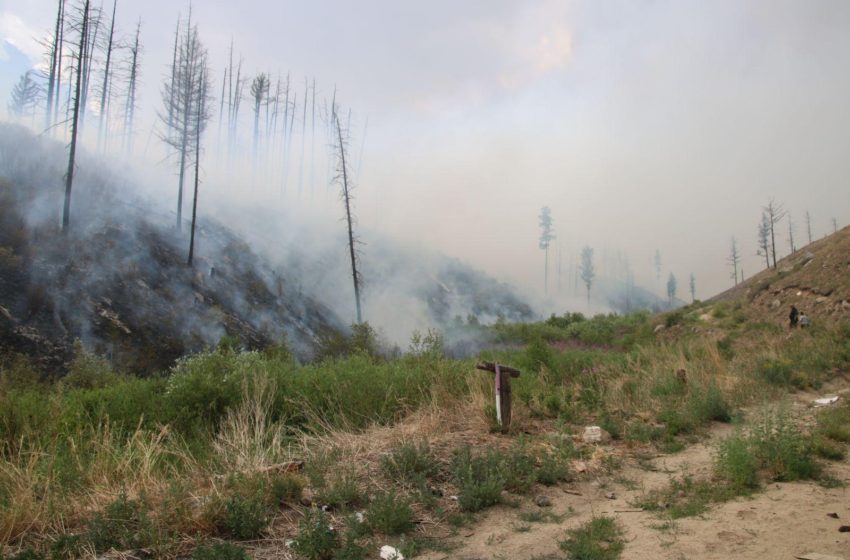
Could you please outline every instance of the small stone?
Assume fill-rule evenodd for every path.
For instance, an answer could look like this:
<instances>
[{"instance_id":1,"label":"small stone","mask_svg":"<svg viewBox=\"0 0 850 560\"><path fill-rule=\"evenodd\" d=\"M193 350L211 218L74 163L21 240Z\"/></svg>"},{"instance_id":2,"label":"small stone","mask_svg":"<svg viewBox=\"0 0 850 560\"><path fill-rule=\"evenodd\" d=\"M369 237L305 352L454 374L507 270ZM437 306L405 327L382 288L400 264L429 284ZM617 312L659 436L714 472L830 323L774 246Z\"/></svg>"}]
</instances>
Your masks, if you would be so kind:
<instances>
[{"instance_id":1,"label":"small stone","mask_svg":"<svg viewBox=\"0 0 850 560\"><path fill-rule=\"evenodd\" d=\"M582 435L582 441L586 443L604 443L610 441L611 435L599 426L586 426Z\"/></svg>"},{"instance_id":2,"label":"small stone","mask_svg":"<svg viewBox=\"0 0 850 560\"><path fill-rule=\"evenodd\" d=\"M827 517L833 518L834 519L838 519L839 517L839 515L837 513L833 512L831 513L827 513Z\"/></svg>"},{"instance_id":3,"label":"small stone","mask_svg":"<svg viewBox=\"0 0 850 560\"><path fill-rule=\"evenodd\" d=\"M824 296L819 296L821 297L816 298L815 302L818 304L820 304L825 302L829 299L828 298Z\"/></svg>"},{"instance_id":4,"label":"small stone","mask_svg":"<svg viewBox=\"0 0 850 560\"><path fill-rule=\"evenodd\" d=\"M846 532L850 532L850 525L843 525L839 527L838 531L843 533Z\"/></svg>"},{"instance_id":5,"label":"small stone","mask_svg":"<svg viewBox=\"0 0 850 560\"><path fill-rule=\"evenodd\" d=\"M780 307L781 305L781 301L777 299L776 299L772 301L771 306L771 307L775 309Z\"/></svg>"},{"instance_id":6,"label":"small stone","mask_svg":"<svg viewBox=\"0 0 850 560\"><path fill-rule=\"evenodd\" d=\"M534 501L537 506L542 508L543 507L549 507L552 505L551 500L547 495L543 495L536 496Z\"/></svg>"},{"instance_id":7,"label":"small stone","mask_svg":"<svg viewBox=\"0 0 850 560\"><path fill-rule=\"evenodd\" d=\"M605 498L611 500L617 499L616 498L616 494L613 492L608 492L605 494Z\"/></svg>"}]
</instances>

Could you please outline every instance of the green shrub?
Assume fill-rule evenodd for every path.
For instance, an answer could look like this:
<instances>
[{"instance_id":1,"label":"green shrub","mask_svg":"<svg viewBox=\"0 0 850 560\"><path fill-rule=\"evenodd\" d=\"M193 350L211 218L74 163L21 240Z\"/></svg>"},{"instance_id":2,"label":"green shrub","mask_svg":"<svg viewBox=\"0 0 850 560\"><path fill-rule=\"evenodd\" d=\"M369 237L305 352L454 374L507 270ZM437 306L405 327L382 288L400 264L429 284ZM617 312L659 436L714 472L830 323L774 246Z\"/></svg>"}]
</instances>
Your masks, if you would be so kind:
<instances>
[{"instance_id":1,"label":"green shrub","mask_svg":"<svg viewBox=\"0 0 850 560\"><path fill-rule=\"evenodd\" d=\"M299 523L299 531L292 544L292 550L310 560L329 560L333 557L335 549L339 546L338 537L335 531L331 528L329 520L325 513L317 509L309 509Z\"/></svg>"},{"instance_id":2,"label":"green shrub","mask_svg":"<svg viewBox=\"0 0 850 560\"><path fill-rule=\"evenodd\" d=\"M145 547L155 543L155 530L149 517L146 504L141 500L131 500L123 492L118 498L106 506L104 510L94 515L87 524L86 533L86 538L92 545L97 552L103 552L113 548L120 550Z\"/></svg>"},{"instance_id":3,"label":"green shrub","mask_svg":"<svg viewBox=\"0 0 850 560\"><path fill-rule=\"evenodd\" d=\"M303 490L306 482L298 475L289 473L273 477L270 482L270 492L277 504L295 504L299 502L302 496Z\"/></svg>"},{"instance_id":4,"label":"green shrub","mask_svg":"<svg viewBox=\"0 0 850 560\"><path fill-rule=\"evenodd\" d=\"M750 443L741 433L736 433L720 441L715 460L715 470L720 478L730 489L735 494L745 494L758 487L759 483L758 474L759 463L751 448Z\"/></svg>"},{"instance_id":5,"label":"green shrub","mask_svg":"<svg viewBox=\"0 0 850 560\"><path fill-rule=\"evenodd\" d=\"M780 408L776 412L766 411L752 429L750 436L750 444L762 469L766 470L771 480L778 481L788 481L816 478L820 473L820 468L814 457L811 440L802 434L790 418L786 410Z\"/></svg>"},{"instance_id":6,"label":"green shrub","mask_svg":"<svg viewBox=\"0 0 850 560\"><path fill-rule=\"evenodd\" d=\"M551 454L545 454L541 460L540 464L536 470L535 475L536 481L547 486L551 486L563 481L567 481L571 479L569 467L566 462Z\"/></svg>"},{"instance_id":7,"label":"green shrub","mask_svg":"<svg viewBox=\"0 0 850 560\"><path fill-rule=\"evenodd\" d=\"M70 560L78 558L82 556L83 540L80 535L67 534L63 534L56 537L49 547L51 560Z\"/></svg>"},{"instance_id":8,"label":"green shrub","mask_svg":"<svg viewBox=\"0 0 850 560\"><path fill-rule=\"evenodd\" d=\"M763 380L772 385L785 386L791 384L793 377L793 368L791 362L786 359L769 359L763 361L758 368L757 373Z\"/></svg>"},{"instance_id":9,"label":"green shrub","mask_svg":"<svg viewBox=\"0 0 850 560\"><path fill-rule=\"evenodd\" d=\"M541 336L536 336L530 342L526 348L524 357L525 367L531 371L538 371L542 368L553 369L554 359L554 354L550 346L544 340Z\"/></svg>"},{"instance_id":10,"label":"green shrub","mask_svg":"<svg viewBox=\"0 0 850 560\"><path fill-rule=\"evenodd\" d=\"M391 454L381 459L381 467L384 474L388 479L398 483L416 484L436 474L438 468L438 464L433 456L427 442L417 443L404 443L395 448Z\"/></svg>"},{"instance_id":11,"label":"green shrub","mask_svg":"<svg viewBox=\"0 0 850 560\"><path fill-rule=\"evenodd\" d=\"M817 425L816 432L823 436L839 442L850 443L850 404L846 403L841 406L825 409L817 414Z\"/></svg>"},{"instance_id":12,"label":"green shrub","mask_svg":"<svg viewBox=\"0 0 850 560\"><path fill-rule=\"evenodd\" d=\"M323 488L318 491L317 496L318 501L332 508L340 508L354 506L362 503L363 497L357 483L354 473L348 469L342 468L336 472L328 484Z\"/></svg>"},{"instance_id":13,"label":"green shrub","mask_svg":"<svg viewBox=\"0 0 850 560\"><path fill-rule=\"evenodd\" d=\"M505 479L502 472L500 456L497 452L490 450L485 454L480 456L473 456L469 447L465 447L458 451L453 459L451 467L453 479L459 490L458 503L462 511L469 512L476 512L501 502L501 493L505 487Z\"/></svg>"},{"instance_id":14,"label":"green shrub","mask_svg":"<svg viewBox=\"0 0 850 560\"><path fill-rule=\"evenodd\" d=\"M222 524L229 535L240 540L252 540L261 536L269 521L268 508L260 492L250 494L235 494L226 499Z\"/></svg>"},{"instance_id":15,"label":"green shrub","mask_svg":"<svg viewBox=\"0 0 850 560\"><path fill-rule=\"evenodd\" d=\"M727 495L725 487L719 486L712 481L700 480L695 480L687 474L680 479L673 478L666 487L650 492L635 504L649 511L661 512L673 519L698 515L704 513L712 502L725 499Z\"/></svg>"},{"instance_id":16,"label":"green shrub","mask_svg":"<svg viewBox=\"0 0 850 560\"><path fill-rule=\"evenodd\" d=\"M366 511L366 520L370 528L375 531L387 535L396 535L408 531L413 525L413 512L407 499L390 493L381 493L373 497Z\"/></svg>"},{"instance_id":17,"label":"green shrub","mask_svg":"<svg viewBox=\"0 0 850 560\"><path fill-rule=\"evenodd\" d=\"M223 542L198 546L193 552L191 559L194 560L250 560L250 558L244 549L232 543Z\"/></svg>"},{"instance_id":18,"label":"green shrub","mask_svg":"<svg viewBox=\"0 0 850 560\"><path fill-rule=\"evenodd\" d=\"M821 436L814 437L813 446L814 453L825 459L838 461L842 460L846 457L847 453L846 445Z\"/></svg>"},{"instance_id":19,"label":"green shrub","mask_svg":"<svg viewBox=\"0 0 850 560\"><path fill-rule=\"evenodd\" d=\"M614 519L609 517L597 517L577 528L568 530L567 539L559 543L561 549L565 551L569 559L576 560L617 560L624 550L625 543L622 530Z\"/></svg>"},{"instance_id":20,"label":"green shrub","mask_svg":"<svg viewBox=\"0 0 850 560\"><path fill-rule=\"evenodd\" d=\"M501 468L506 490L516 493L522 494L528 492L532 487L537 477L536 466L536 458L530 454L521 441L503 456Z\"/></svg>"}]
</instances>

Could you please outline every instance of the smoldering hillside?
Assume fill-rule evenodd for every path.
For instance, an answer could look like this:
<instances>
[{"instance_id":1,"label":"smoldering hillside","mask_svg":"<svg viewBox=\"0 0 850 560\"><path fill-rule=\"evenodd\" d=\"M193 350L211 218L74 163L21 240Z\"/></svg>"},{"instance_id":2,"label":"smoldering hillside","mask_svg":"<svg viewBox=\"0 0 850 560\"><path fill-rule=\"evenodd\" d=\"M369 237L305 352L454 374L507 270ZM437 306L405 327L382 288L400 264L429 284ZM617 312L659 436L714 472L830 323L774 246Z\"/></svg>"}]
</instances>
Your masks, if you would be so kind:
<instances>
[{"instance_id":1,"label":"smoldering hillside","mask_svg":"<svg viewBox=\"0 0 850 560\"><path fill-rule=\"evenodd\" d=\"M262 348L284 341L302 361L311 359L324 331L344 332L353 321L350 280L339 236L312 225L279 219L263 220L261 211L228 224L228 213L221 213L221 222L200 211L194 267L185 265L189 233L176 231L173 212L143 184L127 176L128 171L84 154L79 162L72 203L72 227L65 236L59 231L65 146L18 127L3 124L0 129L0 343L9 350L33 355L47 371L61 371L71 357L74 340L109 358L122 371L148 372L167 367L178 357L217 344L226 334L245 348ZM442 326L460 318L526 320L535 317L531 309L512 289L455 261L423 253L409 254L385 241L371 239L363 254L365 317L390 342L403 346L413 330Z\"/></svg>"}]
</instances>

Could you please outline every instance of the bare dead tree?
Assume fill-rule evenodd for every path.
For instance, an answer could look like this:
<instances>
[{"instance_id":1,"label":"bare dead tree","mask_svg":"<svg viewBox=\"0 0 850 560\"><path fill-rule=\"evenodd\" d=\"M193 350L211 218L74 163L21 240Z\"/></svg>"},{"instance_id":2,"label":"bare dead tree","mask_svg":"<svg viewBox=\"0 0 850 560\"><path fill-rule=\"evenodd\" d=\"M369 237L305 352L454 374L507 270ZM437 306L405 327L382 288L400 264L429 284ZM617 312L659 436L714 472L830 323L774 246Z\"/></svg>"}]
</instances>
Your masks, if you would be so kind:
<instances>
[{"instance_id":1,"label":"bare dead tree","mask_svg":"<svg viewBox=\"0 0 850 560\"><path fill-rule=\"evenodd\" d=\"M195 244L195 237L198 195L199 187L199 178L201 147L201 140L202 126L196 126L195 131L194 179L194 188L189 251L187 260L187 264L190 268L193 263L193 259ZM206 113L208 91L211 86L208 80L208 71L205 60L202 67L198 85L196 117L195 118L196 122L205 122L211 116Z\"/></svg>"},{"instance_id":2,"label":"bare dead tree","mask_svg":"<svg viewBox=\"0 0 850 560\"><path fill-rule=\"evenodd\" d=\"M95 53L97 49L99 32L102 21L102 11L98 8L90 8L88 31L90 31L90 36L87 36L84 44L85 55L83 58L83 78L81 86L81 93L79 121L78 125L81 133L85 125L85 120L88 103L88 98L95 58Z\"/></svg>"},{"instance_id":3,"label":"bare dead tree","mask_svg":"<svg viewBox=\"0 0 850 560\"><path fill-rule=\"evenodd\" d=\"M166 81L161 95L165 111L160 114L160 120L168 127L162 139L176 151L179 172L176 228L180 230L182 226L182 211L185 173L187 165L190 161L193 142L198 133L198 129L204 129L209 118L208 111L198 112L199 96L208 98L210 86L207 69L207 53L200 40L197 27L192 25L191 14L178 43L177 69L171 69L176 81Z\"/></svg>"},{"instance_id":4,"label":"bare dead tree","mask_svg":"<svg viewBox=\"0 0 850 560\"><path fill-rule=\"evenodd\" d=\"M299 196L301 195L303 186L304 163L305 153L306 127L307 121L306 117L307 113L308 98L309 90L309 82L305 76L305 88L303 104L301 149L301 153L299 169L298 190ZM351 130L349 126L347 130Z\"/></svg>"},{"instance_id":5,"label":"bare dead tree","mask_svg":"<svg viewBox=\"0 0 850 560\"><path fill-rule=\"evenodd\" d=\"M110 70L114 41L115 18L117 7L117 0L113 0L113 11L106 46L106 56L103 74L103 80L101 88L100 109L98 127L98 138L97 142L99 151L104 149L104 127L108 127L109 97L110 97L111 77Z\"/></svg>"},{"instance_id":6,"label":"bare dead tree","mask_svg":"<svg viewBox=\"0 0 850 560\"><path fill-rule=\"evenodd\" d=\"M44 126L46 130L52 126L51 117L53 113L54 93L57 86L57 66L59 63L59 55L61 36L60 30L63 26L63 20L64 0L58 0L55 28L50 45L49 52L49 63L48 74L47 95L44 116Z\"/></svg>"},{"instance_id":7,"label":"bare dead tree","mask_svg":"<svg viewBox=\"0 0 850 560\"><path fill-rule=\"evenodd\" d=\"M775 231L775 226L785 217L786 213L781 204L776 203L774 198L771 197L767 206L763 207L763 210L767 218L767 223L769 227L770 237L770 247L773 263L773 267L776 268L776 254Z\"/></svg>"},{"instance_id":8,"label":"bare dead tree","mask_svg":"<svg viewBox=\"0 0 850 560\"><path fill-rule=\"evenodd\" d=\"M837 220L834 216L832 219L833 231L833 233L837 233L838 228L837 224Z\"/></svg>"},{"instance_id":9,"label":"bare dead tree","mask_svg":"<svg viewBox=\"0 0 850 560\"><path fill-rule=\"evenodd\" d=\"M57 42L58 50L56 63L55 84L53 99L53 107L48 106L47 111L52 113L52 123L56 123L58 119L60 102L61 81L62 73L63 48L65 24L65 0L60 0L59 14L57 18L59 22L57 29L58 38Z\"/></svg>"},{"instance_id":10,"label":"bare dead tree","mask_svg":"<svg viewBox=\"0 0 850 560\"><path fill-rule=\"evenodd\" d=\"M730 254L727 258L727 262L733 269L731 276L733 279L736 287L738 284L738 269L741 259L740 253L737 244L736 238L733 236L731 240Z\"/></svg>"},{"instance_id":11,"label":"bare dead tree","mask_svg":"<svg viewBox=\"0 0 850 560\"><path fill-rule=\"evenodd\" d=\"M138 20L134 41L130 49L127 95L125 100L124 115L124 135L123 140L125 153L129 156L133 151L133 147L135 116L137 83L140 72L140 63L139 59L141 46L140 43L140 36L141 20Z\"/></svg>"},{"instance_id":12,"label":"bare dead tree","mask_svg":"<svg viewBox=\"0 0 850 560\"><path fill-rule=\"evenodd\" d=\"M352 209L352 195L353 185L350 181L350 174L346 158L348 147L348 141L347 136L344 137L341 124L335 108L332 115L336 125L337 139L337 151L338 159L336 179L341 189L340 195L344 205L347 226L348 242L351 264L356 310L357 323L362 324L360 292L361 277L358 271L358 264L357 251L355 246L358 241L354 233L354 219Z\"/></svg>"},{"instance_id":13,"label":"bare dead tree","mask_svg":"<svg viewBox=\"0 0 850 560\"><path fill-rule=\"evenodd\" d=\"M790 214L790 212L787 216L788 220L788 226L789 228L788 233L789 237L788 237L791 254L793 254L796 250L794 239L794 223Z\"/></svg>"},{"instance_id":14,"label":"bare dead tree","mask_svg":"<svg viewBox=\"0 0 850 560\"><path fill-rule=\"evenodd\" d=\"M71 136L68 166L65 178L65 194L63 210L62 230L66 234L70 226L70 205L74 174L77 140L79 129L82 83L84 70L83 66L85 58L85 47L88 40L88 30L90 11L90 0L85 0L80 16L80 26L79 41L76 56L76 66L73 70L76 76L75 80L71 126Z\"/></svg>"},{"instance_id":15,"label":"bare dead tree","mask_svg":"<svg viewBox=\"0 0 850 560\"><path fill-rule=\"evenodd\" d=\"M758 227L758 246L757 255L763 255L766 260L766 268L770 268L770 226L769 219L766 212L763 212L761 222Z\"/></svg>"},{"instance_id":16,"label":"bare dead tree","mask_svg":"<svg viewBox=\"0 0 850 560\"><path fill-rule=\"evenodd\" d=\"M29 70L23 74L13 88L8 106L9 113L19 119L29 116L34 118L37 106L41 97L42 91L41 87L34 77L35 71Z\"/></svg>"},{"instance_id":17,"label":"bare dead tree","mask_svg":"<svg viewBox=\"0 0 850 560\"><path fill-rule=\"evenodd\" d=\"M806 211L805 216L806 225L808 237L808 244L811 244L812 242L811 221L811 217L809 211Z\"/></svg>"},{"instance_id":18,"label":"bare dead tree","mask_svg":"<svg viewBox=\"0 0 850 560\"><path fill-rule=\"evenodd\" d=\"M250 90L253 101L254 122L253 125L253 141L252 148L253 158L257 157L260 132L259 127L261 109L266 102L270 85L268 76L264 73L260 73L253 79Z\"/></svg>"}]
</instances>

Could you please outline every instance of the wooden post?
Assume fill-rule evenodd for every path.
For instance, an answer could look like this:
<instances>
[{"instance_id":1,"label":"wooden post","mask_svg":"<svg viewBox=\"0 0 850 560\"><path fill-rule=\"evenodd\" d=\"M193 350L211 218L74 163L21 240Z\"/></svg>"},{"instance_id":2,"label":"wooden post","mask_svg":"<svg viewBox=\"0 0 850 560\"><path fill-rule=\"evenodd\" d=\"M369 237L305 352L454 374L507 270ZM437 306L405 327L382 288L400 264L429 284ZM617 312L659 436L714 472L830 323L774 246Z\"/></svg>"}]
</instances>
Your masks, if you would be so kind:
<instances>
[{"instance_id":1,"label":"wooden post","mask_svg":"<svg viewBox=\"0 0 850 560\"><path fill-rule=\"evenodd\" d=\"M520 371L514 368L491 362L483 362L476 365L476 369L493 372L495 375L495 396L497 420L500 426L503 430L509 430L511 419L511 377L519 377Z\"/></svg>"}]
</instances>

